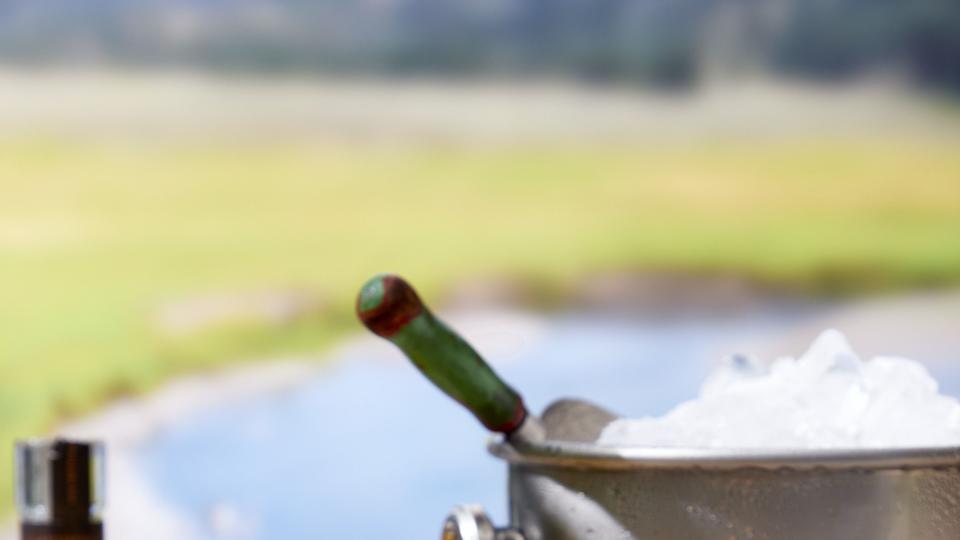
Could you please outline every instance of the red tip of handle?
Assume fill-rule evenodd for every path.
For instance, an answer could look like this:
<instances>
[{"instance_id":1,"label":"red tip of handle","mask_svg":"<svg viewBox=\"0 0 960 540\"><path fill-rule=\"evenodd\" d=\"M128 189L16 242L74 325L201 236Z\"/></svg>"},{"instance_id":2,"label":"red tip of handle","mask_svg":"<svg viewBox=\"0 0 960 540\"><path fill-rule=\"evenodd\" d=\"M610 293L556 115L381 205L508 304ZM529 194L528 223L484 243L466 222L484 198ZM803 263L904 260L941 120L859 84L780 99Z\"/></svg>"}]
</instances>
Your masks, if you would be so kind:
<instances>
[{"instance_id":1,"label":"red tip of handle","mask_svg":"<svg viewBox=\"0 0 960 540\"><path fill-rule=\"evenodd\" d=\"M372 278L362 287L356 302L356 313L365 326L380 337L388 338L395 334L426 309L415 291L407 282L397 275L389 274L381 274Z\"/></svg>"},{"instance_id":2,"label":"red tip of handle","mask_svg":"<svg viewBox=\"0 0 960 540\"><path fill-rule=\"evenodd\" d=\"M497 425L489 425L485 422L484 424L490 431L502 433L508 435L514 432L521 426L528 416L528 412L521 398L518 397L515 411L512 419L505 423Z\"/></svg>"}]
</instances>

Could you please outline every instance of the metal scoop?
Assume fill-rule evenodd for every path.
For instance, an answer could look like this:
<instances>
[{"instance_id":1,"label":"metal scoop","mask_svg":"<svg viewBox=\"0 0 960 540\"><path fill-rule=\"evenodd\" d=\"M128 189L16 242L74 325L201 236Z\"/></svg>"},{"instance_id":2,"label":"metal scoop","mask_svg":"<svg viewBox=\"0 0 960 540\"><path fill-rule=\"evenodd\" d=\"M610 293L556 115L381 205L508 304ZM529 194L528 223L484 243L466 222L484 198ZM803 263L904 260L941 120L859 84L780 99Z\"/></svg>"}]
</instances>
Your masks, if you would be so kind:
<instances>
[{"instance_id":1,"label":"metal scoop","mask_svg":"<svg viewBox=\"0 0 960 540\"><path fill-rule=\"evenodd\" d=\"M399 347L418 369L439 388L469 410L490 431L502 433L513 443L534 443L547 439L577 442L593 442L605 426L617 417L606 410L581 400L565 399L556 402L546 409L542 420L529 413L520 395L503 381L470 345L428 310L412 287L398 275L380 274L370 279L362 288L357 298L356 309L358 316L367 328Z\"/></svg>"}]
</instances>

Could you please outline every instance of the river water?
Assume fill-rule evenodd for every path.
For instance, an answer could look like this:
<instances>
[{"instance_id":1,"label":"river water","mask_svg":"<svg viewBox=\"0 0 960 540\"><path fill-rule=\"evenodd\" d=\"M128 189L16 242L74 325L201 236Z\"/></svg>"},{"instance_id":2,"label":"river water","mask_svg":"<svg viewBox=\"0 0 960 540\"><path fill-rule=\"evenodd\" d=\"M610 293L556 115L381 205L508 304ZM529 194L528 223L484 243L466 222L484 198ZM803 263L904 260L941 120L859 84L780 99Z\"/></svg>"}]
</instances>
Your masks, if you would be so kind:
<instances>
[{"instance_id":1,"label":"river water","mask_svg":"<svg viewBox=\"0 0 960 540\"><path fill-rule=\"evenodd\" d=\"M506 523L505 466L484 451L487 435L469 414L437 391L390 347L370 339L341 349L319 373L293 391L266 396L202 413L158 435L141 453L138 461L160 495L198 529L201 540L228 539L304 540L317 538L398 539L438 538L441 522L453 504L482 503L498 524ZM562 395L586 397L626 416L661 415L678 402L693 397L712 365L735 344L763 340L811 315L809 310L773 308L720 319L701 316L657 320L593 315L565 315L544 319L524 316L462 317L453 320L492 362L498 372L523 394L531 409L538 411ZM960 395L960 372L937 373L948 392Z\"/></svg>"}]
</instances>

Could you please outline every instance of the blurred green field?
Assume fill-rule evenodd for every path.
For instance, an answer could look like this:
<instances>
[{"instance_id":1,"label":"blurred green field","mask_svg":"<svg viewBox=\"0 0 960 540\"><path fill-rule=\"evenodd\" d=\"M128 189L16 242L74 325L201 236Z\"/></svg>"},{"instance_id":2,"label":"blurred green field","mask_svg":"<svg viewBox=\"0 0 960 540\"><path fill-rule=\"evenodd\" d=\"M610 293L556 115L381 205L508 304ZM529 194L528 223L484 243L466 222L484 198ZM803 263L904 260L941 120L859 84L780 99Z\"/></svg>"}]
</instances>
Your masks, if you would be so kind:
<instances>
[{"instance_id":1,"label":"blurred green field","mask_svg":"<svg viewBox=\"0 0 960 540\"><path fill-rule=\"evenodd\" d=\"M408 145L318 143L134 143L12 139L0 142L0 508L9 508L11 439L44 434L59 419L89 411L105 399L146 389L173 374L290 350L315 350L355 328L350 313L353 293L369 274L388 269L408 275L428 296L471 276L520 275L560 294L583 274L598 270L642 271L647 269L734 272L774 284L820 293L851 293L960 283L960 138L889 137L649 144ZM156 310L168 300L196 295L291 286L315 290L324 306L290 325L262 327L253 322L186 339L165 338L156 327Z\"/></svg>"}]
</instances>

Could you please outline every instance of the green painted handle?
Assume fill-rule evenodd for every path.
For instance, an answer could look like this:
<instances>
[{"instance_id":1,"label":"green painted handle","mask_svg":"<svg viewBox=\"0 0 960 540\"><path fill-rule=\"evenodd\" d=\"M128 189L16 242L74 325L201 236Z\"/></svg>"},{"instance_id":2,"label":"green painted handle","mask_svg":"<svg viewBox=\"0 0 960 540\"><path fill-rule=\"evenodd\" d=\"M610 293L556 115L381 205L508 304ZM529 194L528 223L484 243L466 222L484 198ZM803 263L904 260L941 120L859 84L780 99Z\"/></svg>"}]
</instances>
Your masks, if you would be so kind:
<instances>
[{"instance_id":1,"label":"green painted handle","mask_svg":"<svg viewBox=\"0 0 960 540\"><path fill-rule=\"evenodd\" d=\"M501 380L473 348L427 309L411 286L397 275L382 274L373 277L361 289L356 306L358 316L368 329L398 346L422 373L447 394L470 410L488 430L509 434L518 428L527 416L527 411L520 396Z\"/></svg>"}]
</instances>

